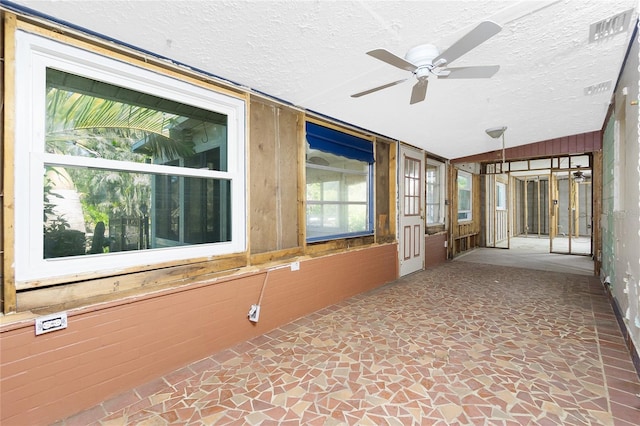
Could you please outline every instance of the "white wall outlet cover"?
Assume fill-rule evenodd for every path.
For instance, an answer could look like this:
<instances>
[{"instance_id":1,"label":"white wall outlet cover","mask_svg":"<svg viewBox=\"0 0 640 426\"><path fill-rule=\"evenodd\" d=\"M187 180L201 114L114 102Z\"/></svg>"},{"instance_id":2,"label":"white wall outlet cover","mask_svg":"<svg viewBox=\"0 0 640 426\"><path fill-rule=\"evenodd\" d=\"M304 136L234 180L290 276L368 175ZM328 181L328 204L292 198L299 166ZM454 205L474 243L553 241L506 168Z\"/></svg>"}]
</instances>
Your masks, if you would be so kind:
<instances>
[{"instance_id":1,"label":"white wall outlet cover","mask_svg":"<svg viewBox=\"0 0 640 426\"><path fill-rule=\"evenodd\" d=\"M258 322L259 318L260 310L260 306L254 304L253 306L252 304L249 312L248 315L249 320L253 322Z\"/></svg>"},{"instance_id":2,"label":"white wall outlet cover","mask_svg":"<svg viewBox=\"0 0 640 426\"><path fill-rule=\"evenodd\" d=\"M35 334L39 335L67 328L67 312L62 312L58 313L39 317L35 319Z\"/></svg>"}]
</instances>

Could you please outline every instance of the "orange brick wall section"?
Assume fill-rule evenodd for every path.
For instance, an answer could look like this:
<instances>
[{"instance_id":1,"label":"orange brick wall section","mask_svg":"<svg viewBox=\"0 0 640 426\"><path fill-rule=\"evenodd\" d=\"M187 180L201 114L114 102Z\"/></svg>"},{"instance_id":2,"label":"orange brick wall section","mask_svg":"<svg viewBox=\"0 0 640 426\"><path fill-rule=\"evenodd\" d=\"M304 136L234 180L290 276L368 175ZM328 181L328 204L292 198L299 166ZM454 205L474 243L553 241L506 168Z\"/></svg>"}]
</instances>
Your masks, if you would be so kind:
<instances>
[{"instance_id":1,"label":"orange brick wall section","mask_svg":"<svg viewBox=\"0 0 640 426\"><path fill-rule=\"evenodd\" d=\"M94 306L68 312L68 328L35 337L33 320L6 325L0 331L0 422L3 426L47 424L88 408L110 397L197 360L351 296L380 286L395 279L397 275L395 243L301 261L300 270L278 269L270 272L261 306L260 321L255 325L246 318L251 304L257 303L265 273L248 274L212 283L202 283Z\"/></svg>"}]
</instances>

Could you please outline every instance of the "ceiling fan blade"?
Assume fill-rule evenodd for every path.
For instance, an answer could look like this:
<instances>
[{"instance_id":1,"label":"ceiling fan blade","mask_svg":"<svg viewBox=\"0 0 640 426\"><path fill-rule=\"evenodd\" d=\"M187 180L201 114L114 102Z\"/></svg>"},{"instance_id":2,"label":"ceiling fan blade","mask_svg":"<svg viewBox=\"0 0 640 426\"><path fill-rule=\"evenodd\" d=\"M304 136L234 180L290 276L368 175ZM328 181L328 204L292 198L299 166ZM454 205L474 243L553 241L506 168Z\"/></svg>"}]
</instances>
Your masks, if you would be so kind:
<instances>
[{"instance_id":1,"label":"ceiling fan blade","mask_svg":"<svg viewBox=\"0 0 640 426\"><path fill-rule=\"evenodd\" d=\"M374 88L370 89L351 95L351 97L356 98L373 93L380 90L399 84L407 80L407 78L400 80L382 85Z\"/></svg>"},{"instance_id":2,"label":"ceiling fan blade","mask_svg":"<svg viewBox=\"0 0 640 426\"><path fill-rule=\"evenodd\" d=\"M425 78L419 80L413 87L410 102L410 104L414 104L423 101L425 98L428 85L428 80Z\"/></svg>"},{"instance_id":3,"label":"ceiling fan blade","mask_svg":"<svg viewBox=\"0 0 640 426\"><path fill-rule=\"evenodd\" d=\"M481 66L459 67L449 67L444 70L449 74L439 76L439 78L450 79L462 79L485 78L489 78L496 74L501 67L498 65L494 65L492 66Z\"/></svg>"},{"instance_id":4,"label":"ceiling fan blade","mask_svg":"<svg viewBox=\"0 0 640 426\"><path fill-rule=\"evenodd\" d=\"M494 22L488 21L483 21L434 59L433 62L443 59L448 63L450 63L473 49L501 31L502 27Z\"/></svg>"},{"instance_id":5,"label":"ceiling fan blade","mask_svg":"<svg viewBox=\"0 0 640 426\"><path fill-rule=\"evenodd\" d=\"M367 54L377 59L387 63L398 68L412 72L414 72L417 68L416 66L402 58L384 49L377 49L367 52Z\"/></svg>"}]
</instances>

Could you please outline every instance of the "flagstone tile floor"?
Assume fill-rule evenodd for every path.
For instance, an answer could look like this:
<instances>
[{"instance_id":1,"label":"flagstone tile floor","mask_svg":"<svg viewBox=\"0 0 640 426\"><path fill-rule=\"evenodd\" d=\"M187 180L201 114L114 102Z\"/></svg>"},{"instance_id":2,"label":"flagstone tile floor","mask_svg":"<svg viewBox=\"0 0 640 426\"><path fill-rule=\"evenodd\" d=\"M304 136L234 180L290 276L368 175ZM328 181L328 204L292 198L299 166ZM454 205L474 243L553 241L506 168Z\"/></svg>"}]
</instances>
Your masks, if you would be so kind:
<instances>
[{"instance_id":1,"label":"flagstone tile floor","mask_svg":"<svg viewBox=\"0 0 640 426\"><path fill-rule=\"evenodd\" d=\"M355 296L180 369L59 422L57 426L98 425L356 425L640 425L640 384L608 299L596 277L463 262L449 262L435 268L407 276L368 293Z\"/></svg>"}]
</instances>

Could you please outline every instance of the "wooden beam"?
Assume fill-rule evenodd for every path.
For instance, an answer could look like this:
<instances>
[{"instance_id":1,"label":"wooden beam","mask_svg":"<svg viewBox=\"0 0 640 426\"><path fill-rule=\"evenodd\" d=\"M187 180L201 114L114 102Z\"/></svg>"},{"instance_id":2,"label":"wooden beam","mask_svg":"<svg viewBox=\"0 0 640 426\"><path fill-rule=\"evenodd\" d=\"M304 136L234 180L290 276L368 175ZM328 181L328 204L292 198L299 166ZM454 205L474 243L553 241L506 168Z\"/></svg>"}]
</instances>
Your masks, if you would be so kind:
<instances>
[{"instance_id":1,"label":"wooden beam","mask_svg":"<svg viewBox=\"0 0 640 426\"><path fill-rule=\"evenodd\" d=\"M4 97L2 102L7 107L3 108L2 159L3 168L2 173L2 251L3 255L2 278L2 310L4 314L16 312L17 306L14 265L15 261L15 224L14 220L15 208L14 188L15 128L15 86L14 82L16 77L15 70L16 59L15 44L15 33L17 26L17 17L13 14L3 12L2 30L4 34L4 64L3 89Z\"/></svg>"},{"instance_id":2,"label":"wooden beam","mask_svg":"<svg viewBox=\"0 0 640 426\"><path fill-rule=\"evenodd\" d=\"M307 248L306 237L306 143L306 130L305 126L306 118L304 114L299 114L297 120L298 149L297 164L297 171L296 176L298 184L297 193L298 225L298 245L303 248L306 253L306 246Z\"/></svg>"},{"instance_id":3,"label":"wooden beam","mask_svg":"<svg viewBox=\"0 0 640 426\"><path fill-rule=\"evenodd\" d=\"M91 280L82 281L55 286L50 286L17 293L20 311L50 308L54 307L68 309L90 303L96 303L119 298L130 295L139 294L142 290L146 292L174 286L190 284L236 273L242 268L246 266L246 254L242 254L227 256L204 262L150 271L135 272L108 277L96 276Z\"/></svg>"},{"instance_id":4,"label":"wooden beam","mask_svg":"<svg viewBox=\"0 0 640 426\"><path fill-rule=\"evenodd\" d=\"M278 196L277 155L278 148L276 131L277 127L277 118L275 112L276 106L251 99L249 120L250 136L248 146L249 168L248 172L249 206L247 213L250 220L249 225L249 235L251 240L250 251L252 255L277 249L278 235L278 229L276 225L280 212L276 209Z\"/></svg>"},{"instance_id":5,"label":"wooden beam","mask_svg":"<svg viewBox=\"0 0 640 426\"><path fill-rule=\"evenodd\" d=\"M389 233L395 242L397 229L397 224L396 219L397 215L396 204L396 195L398 190L397 185L397 170L398 166L397 162L398 142L392 142L389 148L389 190L388 188L389 196Z\"/></svg>"}]
</instances>

